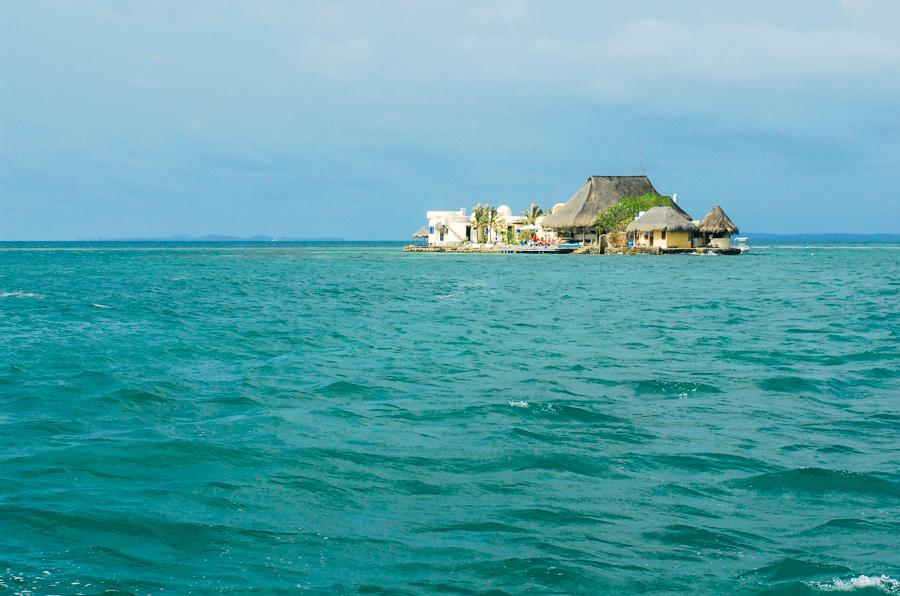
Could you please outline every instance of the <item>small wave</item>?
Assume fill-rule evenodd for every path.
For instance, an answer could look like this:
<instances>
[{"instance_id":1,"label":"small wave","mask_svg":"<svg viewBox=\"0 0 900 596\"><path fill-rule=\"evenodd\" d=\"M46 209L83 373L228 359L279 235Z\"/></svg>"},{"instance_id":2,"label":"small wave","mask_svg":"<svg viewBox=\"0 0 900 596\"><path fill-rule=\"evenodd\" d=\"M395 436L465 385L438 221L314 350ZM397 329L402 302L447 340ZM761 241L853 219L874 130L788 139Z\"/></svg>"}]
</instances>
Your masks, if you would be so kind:
<instances>
[{"instance_id":1,"label":"small wave","mask_svg":"<svg viewBox=\"0 0 900 596\"><path fill-rule=\"evenodd\" d=\"M574 422L604 424L622 424L626 422L621 418L584 407L572 405L560 402L530 402L524 401L509 401L507 405L518 408L527 409L529 416L550 417Z\"/></svg>"},{"instance_id":2,"label":"small wave","mask_svg":"<svg viewBox=\"0 0 900 596\"><path fill-rule=\"evenodd\" d=\"M490 533L526 533L529 531L514 525L498 522L484 521L486 522L465 522L452 524L444 526L422 528L421 532L443 533L446 532L467 532Z\"/></svg>"},{"instance_id":3,"label":"small wave","mask_svg":"<svg viewBox=\"0 0 900 596\"><path fill-rule=\"evenodd\" d=\"M851 572L849 568L838 565L834 565L812 561L808 561L791 558L786 558L742 574L743 577L756 576L766 578L771 581L780 582L792 580L809 580L813 578L833 577L837 574L843 574Z\"/></svg>"},{"instance_id":4,"label":"small wave","mask_svg":"<svg viewBox=\"0 0 900 596\"><path fill-rule=\"evenodd\" d=\"M836 445L828 445L818 448L817 451L821 453L836 454L860 454L860 451L849 446L834 444Z\"/></svg>"},{"instance_id":5,"label":"small wave","mask_svg":"<svg viewBox=\"0 0 900 596\"><path fill-rule=\"evenodd\" d=\"M900 487L889 481L870 474L855 472L809 467L762 474L733 482L735 486L767 493L801 492L816 493L842 492L869 495L881 495L900 496Z\"/></svg>"},{"instance_id":6,"label":"small wave","mask_svg":"<svg viewBox=\"0 0 900 596\"><path fill-rule=\"evenodd\" d=\"M674 524L666 527L660 531L648 532L643 535L647 538L666 544L688 547L694 549L712 550L723 553L727 551L738 551L747 548L747 544L738 538L719 531L683 524Z\"/></svg>"},{"instance_id":7,"label":"small wave","mask_svg":"<svg viewBox=\"0 0 900 596\"><path fill-rule=\"evenodd\" d=\"M101 309L107 309L111 308L110 306L97 303L91 303L91 306Z\"/></svg>"},{"instance_id":8,"label":"small wave","mask_svg":"<svg viewBox=\"0 0 900 596\"><path fill-rule=\"evenodd\" d=\"M556 433L538 432L524 428L512 427L509 431L509 435L517 439L532 442L554 444L565 444L569 438L568 433Z\"/></svg>"},{"instance_id":9,"label":"small wave","mask_svg":"<svg viewBox=\"0 0 900 596\"><path fill-rule=\"evenodd\" d=\"M846 364L871 362L890 361L896 358L900 355L897 351L889 350L882 351L870 349L865 351L849 353L840 355L833 355L823 359L822 364L829 366L837 366Z\"/></svg>"},{"instance_id":10,"label":"small wave","mask_svg":"<svg viewBox=\"0 0 900 596\"><path fill-rule=\"evenodd\" d=\"M765 379L759 383L760 388L767 391L782 393L819 392L821 384L814 380L793 376L779 376Z\"/></svg>"},{"instance_id":11,"label":"small wave","mask_svg":"<svg viewBox=\"0 0 900 596\"><path fill-rule=\"evenodd\" d=\"M648 379L634 382L633 385L636 392L640 395L648 394L673 396L683 399L695 394L718 394L722 393L721 389L713 385L695 382L688 382L672 381L660 379Z\"/></svg>"},{"instance_id":12,"label":"small wave","mask_svg":"<svg viewBox=\"0 0 900 596\"><path fill-rule=\"evenodd\" d=\"M500 472L553 472L565 474L573 474L586 477L597 477L604 476L609 477L611 473L607 465L599 461L560 453L549 453L547 454L518 454L493 459L477 463L474 466L467 462L462 463L462 470L490 474Z\"/></svg>"},{"instance_id":13,"label":"small wave","mask_svg":"<svg viewBox=\"0 0 900 596\"><path fill-rule=\"evenodd\" d=\"M824 534L832 534L836 532L845 532L849 533L864 532L872 533L879 532L895 533L900 532L900 522L894 521L873 521L855 518L836 518L824 523L804 531L803 534L809 535Z\"/></svg>"},{"instance_id":14,"label":"small wave","mask_svg":"<svg viewBox=\"0 0 900 596\"><path fill-rule=\"evenodd\" d=\"M318 394L330 397L336 397L351 398L356 396L365 397L378 397L382 392L378 387L360 384L348 381L340 380L322 385L314 390Z\"/></svg>"},{"instance_id":15,"label":"small wave","mask_svg":"<svg viewBox=\"0 0 900 596\"><path fill-rule=\"evenodd\" d=\"M824 592L847 592L864 589L872 589L889 594L900 594L900 580L894 579L885 575L874 577L863 575L847 580L836 578L831 582L808 582L808 586Z\"/></svg>"},{"instance_id":16,"label":"small wave","mask_svg":"<svg viewBox=\"0 0 900 596\"><path fill-rule=\"evenodd\" d=\"M149 406L147 405L165 404L170 403L168 399L160 394L149 391L137 389L122 388L103 396L103 400L111 404L116 404L127 407L139 408Z\"/></svg>"},{"instance_id":17,"label":"small wave","mask_svg":"<svg viewBox=\"0 0 900 596\"><path fill-rule=\"evenodd\" d=\"M663 454L647 457L645 462L654 467L664 469L675 468L702 473L709 473L736 470L740 470L752 472L761 472L770 467L764 461L733 454L721 453L701 453L688 454Z\"/></svg>"},{"instance_id":18,"label":"small wave","mask_svg":"<svg viewBox=\"0 0 900 596\"><path fill-rule=\"evenodd\" d=\"M29 292L17 291L13 291L11 292L0 292L0 298L42 298L39 294Z\"/></svg>"},{"instance_id":19,"label":"small wave","mask_svg":"<svg viewBox=\"0 0 900 596\"><path fill-rule=\"evenodd\" d=\"M453 491L449 487L430 484L417 480L404 480L397 483L397 488L406 493L412 495L444 495L449 494Z\"/></svg>"},{"instance_id":20,"label":"small wave","mask_svg":"<svg viewBox=\"0 0 900 596\"><path fill-rule=\"evenodd\" d=\"M535 524L543 524L555 526L578 526L609 525L621 520L631 520L628 516L615 513L603 512L597 512L590 514L568 509L551 509L520 509L512 510L504 514L504 517Z\"/></svg>"}]
</instances>

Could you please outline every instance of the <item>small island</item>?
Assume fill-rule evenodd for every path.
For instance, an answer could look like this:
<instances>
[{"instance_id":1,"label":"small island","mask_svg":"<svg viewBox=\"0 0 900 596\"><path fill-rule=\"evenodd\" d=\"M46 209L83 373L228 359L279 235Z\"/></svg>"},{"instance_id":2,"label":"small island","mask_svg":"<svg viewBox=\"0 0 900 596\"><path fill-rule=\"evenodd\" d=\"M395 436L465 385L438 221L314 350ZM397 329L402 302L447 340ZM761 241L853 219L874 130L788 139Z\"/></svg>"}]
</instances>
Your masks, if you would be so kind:
<instances>
[{"instance_id":1,"label":"small island","mask_svg":"<svg viewBox=\"0 0 900 596\"><path fill-rule=\"evenodd\" d=\"M740 231L719 205L714 206L703 220L695 220L679 206L675 197L659 194L647 177L643 176L590 176L576 193L565 203L557 203L547 213L534 202L522 215L513 215L510 207L477 204L469 214L465 208L455 211L430 211L426 213L427 225L413 234L413 239L421 242L403 247L408 252L498 253L546 254L551 253L600 254L739 254L747 250L746 246L732 239Z\"/></svg>"}]
</instances>

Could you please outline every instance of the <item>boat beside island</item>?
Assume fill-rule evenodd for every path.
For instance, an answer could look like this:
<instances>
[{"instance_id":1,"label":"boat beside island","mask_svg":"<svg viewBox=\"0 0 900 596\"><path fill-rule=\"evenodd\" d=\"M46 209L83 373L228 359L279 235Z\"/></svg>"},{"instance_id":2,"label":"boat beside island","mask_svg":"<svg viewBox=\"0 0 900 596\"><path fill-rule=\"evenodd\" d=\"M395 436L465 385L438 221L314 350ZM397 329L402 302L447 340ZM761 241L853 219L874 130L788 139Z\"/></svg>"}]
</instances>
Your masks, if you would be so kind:
<instances>
[{"instance_id":1,"label":"boat beside island","mask_svg":"<svg viewBox=\"0 0 900 596\"><path fill-rule=\"evenodd\" d=\"M546 213L535 202L520 215L514 215L510 206L477 205L469 212L464 208L454 211L430 211L426 213L427 224L412 236L421 243L406 246L404 250L411 252L499 253L550 254L566 253L617 254L676 254L680 253L739 254L746 250L733 245L732 238L740 231L718 204L701 220L694 220L677 202L677 196L660 195L646 176L590 176L568 201L556 204Z\"/></svg>"}]
</instances>

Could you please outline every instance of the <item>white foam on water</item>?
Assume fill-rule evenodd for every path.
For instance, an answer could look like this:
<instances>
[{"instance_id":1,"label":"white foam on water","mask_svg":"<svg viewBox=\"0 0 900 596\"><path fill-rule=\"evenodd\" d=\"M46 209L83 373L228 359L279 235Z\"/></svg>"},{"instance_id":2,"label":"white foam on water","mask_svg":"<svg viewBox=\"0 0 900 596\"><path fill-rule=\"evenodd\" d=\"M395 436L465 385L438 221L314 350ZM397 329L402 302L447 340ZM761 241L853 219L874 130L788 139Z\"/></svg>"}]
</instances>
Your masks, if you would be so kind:
<instances>
[{"instance_id":1,"label":"white foam on water","mask_svg":"<svg viewBox=\"0 0 900 596\"><path fill-rule=\"evenodd\" d=\"M111 308L110 306L97 303L91 303L92 306L98 308L103 309L107 309Z\"/></svg>"},{"instance_id":2,"label":"white foam on water","mask_svg":"<svg viewBox=\"0 0 900 596\"><path fill-rule=\"evenodd\" d=\"M0 298L38 298L41 297L37 294L29 292L17 291L11 292L0 292Z\"/></svg>"},{"instance_id":3,"label":"white foam on water","mask_svg":"<svg viewBox=\"0 0 900 596\"><path fill-rule=\"evenodd\" d=\"M900 246L888 244L862 245L819 245L815 246L803 245L771 244L755 244L751 247L754 250L762 248L769 249L783 249L806 250L810 250L814 248L817 250L900 250Z\"/></svg>"},{"instance_id":4,"label":"white foam on water","mask_svg":"<svg viewBox=\"0 0 900 596\"><path fill-rule=\"evenodd\" d=\"M529 402L525 401L510 401L509 400L508 405L515 407L525 408L529 407Z\"/></svg>"},{"instance_id":5,"label":"white foam on water","mask_svg":"<svg viewBox=\"0 0 900 596\"><path fill-rule=\"evenodd\" d=\"M824 592L848 592L868 588L873 588L888 594L900 594L900 580L894 579L888 576L884 575L877 577L873 577L861 575L857 577L847 580L836 578L831 582L807 582L811 587Z\"/></svg>"}]
</instances>

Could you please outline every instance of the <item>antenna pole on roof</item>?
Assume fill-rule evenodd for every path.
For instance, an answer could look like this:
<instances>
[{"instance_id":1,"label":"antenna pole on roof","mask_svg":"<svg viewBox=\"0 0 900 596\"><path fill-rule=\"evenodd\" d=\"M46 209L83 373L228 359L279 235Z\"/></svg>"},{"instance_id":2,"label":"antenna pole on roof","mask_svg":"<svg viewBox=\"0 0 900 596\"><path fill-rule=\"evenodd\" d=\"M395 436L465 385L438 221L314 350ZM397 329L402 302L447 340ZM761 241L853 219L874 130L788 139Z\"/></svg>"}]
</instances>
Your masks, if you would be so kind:
<instances>
[{"instance_id":1,"label":"antenna pole on roof","mask_svg":"<svg viewBox=\"0 0 900 596\"><path fill-rule=\"evenodd\" d=\"M640 169L641 175L644 175L644 167L643 148L641 144L640 149Z\"/></svg>"}]
</instances>

